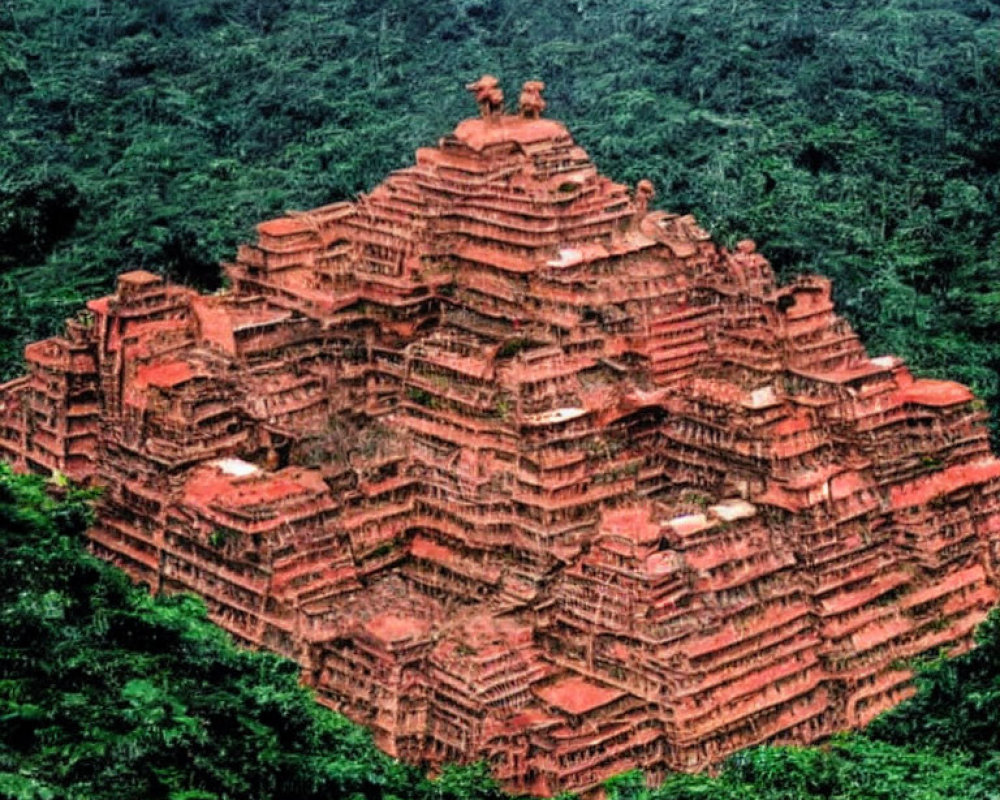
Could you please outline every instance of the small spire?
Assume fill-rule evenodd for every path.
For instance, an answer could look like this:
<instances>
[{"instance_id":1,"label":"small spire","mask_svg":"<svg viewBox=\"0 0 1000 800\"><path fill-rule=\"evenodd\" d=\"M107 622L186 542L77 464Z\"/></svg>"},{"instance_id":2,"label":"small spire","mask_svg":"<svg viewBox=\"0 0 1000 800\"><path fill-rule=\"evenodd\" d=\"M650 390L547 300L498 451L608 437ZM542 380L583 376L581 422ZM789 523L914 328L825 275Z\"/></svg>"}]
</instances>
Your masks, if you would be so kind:
<instances>
[{"instance_id":1,"label":"small spire","mask_svg":"<svg viewBox=\"0 0 1000 800\"><path fill-rule=\"evenodd\" d=\"M524 83L522 89L519 99L519 110L521 115L527 118L535 119L539 118L546 107L546 103L541 94L545 87L544 82L533 80Z\"/></svg>"},{"instance_id":2,"label":"small spire","mask_svg":"<svg viewBox=\"0 0 1000 800\"><path fill-rule=\"evenodd\" d=\"M635 197L635 201L637 217L643 217L647 213L650 202L655 196L655 189L653 183L648 179L641 179L636 186Z\"/></svg>"},{"instance_id":3,"label":"small spire","mask_svg":"<svg viewBox=\"0 0 1000 800\"><path fill-rule=\"evenodd\" d=\"M474 94L481 116L488 119L503 112L504 98L502 90L499 85L499 81L494 76L486 74L476 81L466 85L466 89Z\"/></svg>"}]
</instances>

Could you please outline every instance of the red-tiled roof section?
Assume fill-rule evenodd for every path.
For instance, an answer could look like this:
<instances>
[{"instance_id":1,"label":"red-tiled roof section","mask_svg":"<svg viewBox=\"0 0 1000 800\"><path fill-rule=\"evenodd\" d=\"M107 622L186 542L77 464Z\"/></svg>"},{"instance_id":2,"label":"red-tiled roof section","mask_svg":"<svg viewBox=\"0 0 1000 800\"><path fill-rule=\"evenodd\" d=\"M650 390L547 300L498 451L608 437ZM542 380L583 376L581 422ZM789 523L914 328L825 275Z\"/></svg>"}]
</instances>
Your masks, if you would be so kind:
<instances>
[{"instance_id":1,"label":"red-tiled roof section","mask_svg":"<svg viewBox=\"0 0 1000 800\"><path fill-rule=\"evenodd\" d=\"M162 283L164 278L146 270L140 270L127 271L119 274L117 279L119 284L123 283L140 286L144 286Z\"/></svg>"},{"instance_id":2,"label":"red-tiled roof section","mask_svg":"<svg viewBox=\"0 0 1000 800\"><path fill-rule=\"evenodd\" d=\"M580 715L605 706L625 696L625 692L606 685L600 685L582 677L572 676L563 679L553 684L535 689L535 694L552 707L573 715Z\"/></svg>"},{"instance_id":3,"label":"red-tiled roof section","mask_svg":"<svg viewBox=\"0 0 1000 800\"><path fill-rule=\"evenodd\" d=\"M257 224L257 229L260 233L275 237L280 237L304 233L308 232L312 229L308 221L302 218L290 217L281 217Z\"/></svg>"},{"instance_id":4,"label":"red-tiled roof section","mask_svg":"<svg viewBox=\"0 0 1000 800\"><path fill-rule=\"evenodd\" d=\"M166 361L162 362L156 362L139 368L136 374L135 383L137 388L152 386L159 388L170 388L187 381L195 376L195 372L190 364L184 361Z\"/></svg>"},{"instance_id":5,"label":"red-tiled roof section","mask_svg":"<svg viewBox=\"0 0 1000 800\"><path fill-rule=\"evenodd\" d=\"M467 119L459 124L453 133L456 138L474 150L479 151L491 145L506 143L531 144L568 138L569 134L565 126L558 122L548 119L528 119L521 117L507 115L489 119Z\"/></svg>"}]
</instances>

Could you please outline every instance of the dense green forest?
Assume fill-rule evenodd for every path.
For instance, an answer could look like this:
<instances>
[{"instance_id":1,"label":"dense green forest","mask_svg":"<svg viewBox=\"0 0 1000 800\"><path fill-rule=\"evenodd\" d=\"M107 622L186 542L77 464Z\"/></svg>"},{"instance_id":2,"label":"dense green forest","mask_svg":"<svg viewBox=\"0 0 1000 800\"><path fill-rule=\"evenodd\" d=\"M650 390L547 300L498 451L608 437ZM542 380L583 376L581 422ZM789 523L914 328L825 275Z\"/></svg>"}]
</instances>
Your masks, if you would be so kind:
<instances>
[{"instance_id":1,"label":"dense green forest","mask_svg":"<svg viewBox=\"0 0 1000 800\"><path fill-rule=\"evenodd\" d=\"M89 516L86 494L10 473L4 466L0 470L0 797L18 800L330 800L463 800L502 800L503 796L482 766L450 769L435 782L379 752L363 729L314 703L307 691L297 686L297 666L273 655L239 650L206 617L202 602L190 596L152 598L113 567L87 554L82 535ZM628 774L612 781L612 796L622 800L816 800L981 799L1000 797L1000 613L995 613L979 630L980 647L959 659L934 661L922 673L918 697L877 721L866 734L848 734L820 748L757 748L732 757L719 777L677 776L656 790L647 790L640 775Z\"/></svg>"},{"instance_id":2,"label":"dense green forest","mask_svg":"<svg viewBox=\"0 0 1000 800\"><path fill-rule=\"evenodd\" d=\"M971 384L996 409L1000 400L1000 217L995 213L1000 197L1000 3L983 0L692 0L235 0L19 0L0 4L0 376L16 373L23 341L50 333L84 298L107 289L116 270L141 265L207 287L219 280L217 266L262 218L351 196L411 160L414 147L432 142L474 109L461 84L486 71L499 75L511 97L527 77L546 80L550 114L565 120L603 171L625 182L651 177L662 207L695 213L721 241L752 236L784 276L816 270L835 278L840 307L859 328L874 353L896 352L927 374L947 375Z\"/></svg>"}]
</instances>

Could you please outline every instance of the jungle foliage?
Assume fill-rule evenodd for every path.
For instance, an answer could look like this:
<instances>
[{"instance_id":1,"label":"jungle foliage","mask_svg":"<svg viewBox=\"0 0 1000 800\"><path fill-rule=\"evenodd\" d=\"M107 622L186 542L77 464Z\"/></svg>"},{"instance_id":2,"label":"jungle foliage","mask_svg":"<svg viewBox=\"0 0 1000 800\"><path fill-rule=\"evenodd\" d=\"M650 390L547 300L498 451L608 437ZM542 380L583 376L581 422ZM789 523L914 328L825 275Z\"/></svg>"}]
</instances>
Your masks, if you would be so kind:
<instances>
[{"instance_id":1,"label":"jungle foliage","mask_svg":"<svg viewBox=\"0 0 1000 800\"><path fill-rule=\"evenodd\" d=\"M873 353L897 352L922 372L967 381L996 409L1000 393L1000 215L1000 121L1000 4L986 0L623 0L135 0L20 0L0 5L0 376L15 373L24 341L51 333L86 297L108 289L116 270L143 266L204 286L216 285L218 260L228 258L256 220L347 197L368 188L474 110L461 85L487 70L501 77L511 100L524 78L543 78L551 115L565 120L604 172L628 183L651 177L661 207L693 213L723 242L753 236L783 275L816 270L834 278L840 307L858 327Z\"/></svg>"}]
</instances>

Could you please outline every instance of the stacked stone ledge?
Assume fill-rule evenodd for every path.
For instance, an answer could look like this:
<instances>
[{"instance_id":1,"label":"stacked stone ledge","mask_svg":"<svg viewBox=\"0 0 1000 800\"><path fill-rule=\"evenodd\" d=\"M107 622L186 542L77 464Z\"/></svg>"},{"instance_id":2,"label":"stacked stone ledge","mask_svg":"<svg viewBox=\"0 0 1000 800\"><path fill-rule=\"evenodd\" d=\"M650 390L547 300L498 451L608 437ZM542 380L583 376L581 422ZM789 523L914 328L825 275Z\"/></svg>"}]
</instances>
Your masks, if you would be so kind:
<instances>
[{"instance_id":1,"label":"stacked stone ledge","mask_svg":"<svg viewBox=\"0 0 1000 800\"><path fill-rule=\"evenodd\" d=\"M367 725L384 751L427 766L485 758L509 791L542 794L592 790L613 773L641 766L654 781L670 770L698 770L762 741L808 743L866 722L912 693L909 660L928 653L962 653L997 595L1000 464L990 452L981 404L960 384L916 378L894 357L871 358L831 303L829 281L809 276L781 288L751 241L730 252L714 244L691 218L648 210L649 185L636 195L601 175L559 122L487 109L357 200L265 222L225 269L231 289L208 297L140 271L123 274L113 295L91 301L62 336L27 346L27 375L0 387L0 452L19 469L59 473L106 487L89 540L92 549L155 591L195 590L217 622L242 642L297 659L320 701Z\"/></svg>"}]
</instances>

